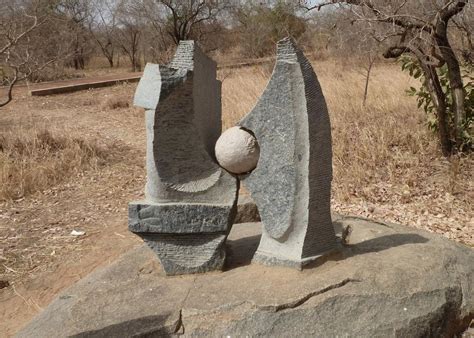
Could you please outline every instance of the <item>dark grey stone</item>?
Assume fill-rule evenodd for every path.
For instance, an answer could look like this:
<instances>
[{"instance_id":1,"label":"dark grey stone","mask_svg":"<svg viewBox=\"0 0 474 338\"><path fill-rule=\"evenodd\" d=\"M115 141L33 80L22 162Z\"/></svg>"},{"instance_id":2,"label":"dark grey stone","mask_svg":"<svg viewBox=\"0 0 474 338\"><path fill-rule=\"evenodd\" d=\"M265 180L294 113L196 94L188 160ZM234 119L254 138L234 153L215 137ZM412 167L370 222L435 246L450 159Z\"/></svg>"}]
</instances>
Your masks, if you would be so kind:
<instances>
[{"instance_id":1,"label":"dark grey stone","mask_svg":"<svg viewBox=\"0 0 474 338\"><path fill-rule=\"evenodd\" d=\"M182 234L178 235L174 234L163 234L141 233L137 234L143 238L145 242L158 256L165 272L169 275L177 275L209 272L207 271L221 270L224 266L226 254L225 247L225 242L228 234L224 232L219 233L200 233Z\"/></svg>"},{"instance_id":2,"label":"dark grey stone","mask_svg":"<svg viewBox=\"0 0 474 338\"><path fill-rule=\"evenodd\" d=\"M144 202L129 203L129 230L135 233L155 233L178 234L194 234L201 233L228 232L231 226L235 210L234 206L230 205L204 204L192 204L188 203L178 204L173 203L167 204L147 204L145 200Z\"/></svg>"},{"instance_id":3,"label":"dark grey stone","mask_svg":"<svg viewBox=\"0 0 474 338\"><path fill-rule=\"evenodd\" d=\"M270 267L250 263L260 239L261 224L236 224L228 237L228 256L224 272L167 278L152 252L144 246L131 250L110 266L96 271L61 294L19 333L17 337L109 337L166 336L175 334L189 336L201 336L336 337L452 337L462 335L474 317L474 250L436 235L399 225L374 222L354 217L341 217L335 225L336 229L353 228L348 242L338 254L326 257L326 261L307 267L302 271L280 267Z\"/></svg>"},{"instance_id":4,"label":"dark grey stone","mask_svg":"<svg viewBox=\"0 0 474 338\"><path fill-rule=\"evenodd\" d=\"M254 134L260 146L260 158L256 169L242 178L258 207L264 228L256 259L261 261L288 264L300 266L331 252L336 249L336 237L331 223L330 204L330 195L332 175L332 159L330 122L325 101L317 78L309 62L291 39L287 38L278 43L276 65L268 85L255 108L238 124Z\"/></svg>"},{"instance_id":5,"label":"dark grey stone","mask_svg":"<svg viewBox=\"0 0 474 338\"><path fill-rule=\"evenodd\" d=\"M216 78L216 63L203 54L194 41L181 41L172 62L167 66L147 65L135 95L135 105L146 108L147 148L147 181L145 191L146 200L138 203L131 203L129 209L129 229L144 238L159 257L167 274L171 275L185 273L187 267L189 273L210 271L221 267L226 256L222 248L235 216L238 183L236 178L219 167L215 159L214 145L221 132L221 84ZM209 261L203 262L206 257Z\"/></svg>"}]
</instances>

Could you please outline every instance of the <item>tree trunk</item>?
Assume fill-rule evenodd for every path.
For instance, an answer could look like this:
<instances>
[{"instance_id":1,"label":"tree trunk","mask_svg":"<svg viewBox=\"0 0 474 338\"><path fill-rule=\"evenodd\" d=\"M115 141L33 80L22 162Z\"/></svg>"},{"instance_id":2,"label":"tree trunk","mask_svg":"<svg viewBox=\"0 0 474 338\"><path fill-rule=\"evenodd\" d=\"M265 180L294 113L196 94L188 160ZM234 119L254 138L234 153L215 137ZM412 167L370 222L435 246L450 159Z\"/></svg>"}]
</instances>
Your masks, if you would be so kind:
<instances>
[{"instance_id":1,"label":"tree trunk","mask_svg":"<svg viewBox=\"0 0 474 338\"><path fill-rule=\"evenodd\" d=\"M103 47L101 46L102 53L106 58L109 64L110 68L113 68L114 66L114 51L112 50L108 50L107 47Z\"/></svg>"},{"instance_id":2,"label":"tree trunk","mask_svg":"<svg viewBox=\"0 0 474 338\"><path fill-rule=\"evenodd\" d=\"M375 57L373 57L369 56L369 63L367 69L365 85L364 91L363 102L363 107L364 105L365 107L368 94L368 92L370 77L372 68L375 61Z\"/></svg>"},{"instance_id":3,"label":"tree trunk","mask_svg":"<svg viewBox=\"0 0 474 338\"><path fill-rule=\"evenodd\" d=\"M438 25L435 38L441 54L448 68L448 76L453 102L453 106L454 122L455 126L454 135L456 143L456 147L459 148L462 146L462 138L463 124L466 118L465 105L464 101L465 97L463 82L459 63L455 54L448 40L447 31L445 23Z\"/></svg>"},{"instance_id":4,"label":"tree trunk","mask_svg":"<svg viewBox=\"0 0 474 338\"><path fill-rule=\"evenodd\" d=\"M14 85L15 85L18 80L18 71L19 70L15 69L13 78L10 82L8 86L6 98L1 102L0 103L0 107L4 107L5 106L11 102L13 98L12 94Z\"/></svg>"},{"instance_id":5,"label":"tree trunk","mask_svg":"<svg viewBox=\"0 0 474 338\"><path fill-rule=\"evenodd\" d=\"M424 64L422 60L419 60L421 66L424 72L427 87L436 111L438 122L438 133L443 155L449 157L452 153L452 142L450 136L446 101L446 97L442 89L436 69L432 66Z\"/></svg>"},{"instance_id":6,"label":"tree trunk","mask_svg":"<svg viewBox=\"0 0 474 338\"><path fill-rule=\"evenodd\" d=\"M130 58L131 65L133 73L141 70L141 66L139 58L139 56L137 56L137 52L134 50L129 54Z\"/></svg>"},{"instance_id":7,"label":"tree trunk","mask_svg":"<svg viewBox=\"0 0 474 338\"><path fill-rule=\"evenodd\" d=\"M135 72L136 70L136 66L135 55L133 54L131 54L130 59L131 64L131 68L132 72Z\"/></svg>"}]
</instances>

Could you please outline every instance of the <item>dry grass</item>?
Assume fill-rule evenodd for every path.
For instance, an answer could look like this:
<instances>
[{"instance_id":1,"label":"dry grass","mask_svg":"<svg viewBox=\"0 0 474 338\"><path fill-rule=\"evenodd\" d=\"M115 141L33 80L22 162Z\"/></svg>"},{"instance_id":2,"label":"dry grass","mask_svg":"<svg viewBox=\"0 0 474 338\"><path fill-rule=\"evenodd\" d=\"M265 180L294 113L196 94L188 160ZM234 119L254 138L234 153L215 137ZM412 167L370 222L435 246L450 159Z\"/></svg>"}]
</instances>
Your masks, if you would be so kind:
<instances>
[{"instance_id":1,"label":"dry grass","mask_svg":"<svg viewBox=\"0 0 474 338\"><path fill-rule=\"evenodd\" d=\"M0 200L18 199L38 191L48 188L68 179L68 177L86 169L95 168L103 163L107 158L107 152L92 141L54 133L46 129L34 129L24 130L18 129L0 135Z\"/></svg>"},{"instance_id":2,"label":"dry grass","mask_svg":"<svg viewBox=\"0 0 474 338\"><path fill-rule=\"evenodd\" d=\"M103 104L103 109L115 110L116 109L128 108L130 105L128 98L120 97L117 96L113 96L106 99Z\"/></svg>"},{"instance_id":3,"label":"dry grass","mask_svg":"<svg viewBox=\"0 0 474 338\"><path fill-rule=\"evenodd\" d=\"M415 99L405 96L405 89L414 84L411 79L400 71L398 65L382 64L375 67L370 83L368 100L364 108L362 101L364 79L358 65L327 60L313 63L320 81L328 104L332 125L334 178L333 183L333 208L339 212L356 214L382 220L404 223L440 233L451 239L456 239L474 245L474 223L472 202L474 162L473 156L459 157L447 161L440 154L436 138L424 125L424 113L417 109ZM224 129L231 127L252 108L264 89L270 76L270 67L253 67L220 74L223 81L223 95Z\"/></svg>"}]
</instances>

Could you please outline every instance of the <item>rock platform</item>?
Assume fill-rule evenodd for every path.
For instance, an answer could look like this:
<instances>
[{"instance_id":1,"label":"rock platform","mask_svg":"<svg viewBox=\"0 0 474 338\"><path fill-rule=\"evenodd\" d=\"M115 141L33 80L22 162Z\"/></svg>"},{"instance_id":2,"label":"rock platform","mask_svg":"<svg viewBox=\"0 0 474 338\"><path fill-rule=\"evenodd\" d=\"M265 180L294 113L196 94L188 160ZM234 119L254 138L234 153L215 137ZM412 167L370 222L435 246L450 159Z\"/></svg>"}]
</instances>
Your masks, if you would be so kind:
<instances>
[{"instance_id":1,"label":"rock platform","mask_svg":"<svg viewBox=\"0 0 474 338\"><path fill-rule=\"evenodd\" d=\"M93 273L61 294L37 317L19 333L18 337L84 337L135 336L158 337L183 334L187 336L239 336L400 337L451 337L465 332L474 317L474 250L433 234L399 225L380 223L353 217L340 217L333 221L337 232L351 228L341 251L314 266L309 266L302 271L281 267L270 267L250 262L259 243L261 231L261 223L235 224L228 239L228 257L225 271L194 275L166 277L153 252L144 245L126 253L112 265Z\"/></svg>"}]
</instances>

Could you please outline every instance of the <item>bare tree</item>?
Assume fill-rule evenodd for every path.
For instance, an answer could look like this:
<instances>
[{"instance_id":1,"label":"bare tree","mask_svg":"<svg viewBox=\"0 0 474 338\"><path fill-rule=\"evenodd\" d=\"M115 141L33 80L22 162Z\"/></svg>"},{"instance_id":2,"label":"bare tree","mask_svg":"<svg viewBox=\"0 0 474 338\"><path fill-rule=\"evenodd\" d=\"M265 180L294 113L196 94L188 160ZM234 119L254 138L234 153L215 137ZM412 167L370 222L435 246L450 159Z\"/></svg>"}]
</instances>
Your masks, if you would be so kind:
<instances>
[{"instance_id":1,"label":"bare tree","mask_svg":"<svg viewBox=\"0 0 474 338\"><path fill-rule=\"evenodd\" d=\"M265 3L256 3L252 1L236 7L233 11L234 17L239 24L239 30L242 46L247 55L253 57L260 57L273 54L274 48L274 44L283 37L290 35L298 39L306 30L306 23L304 19L297 15L297 8L294 3L285 3L281 1L269 1Z\"/></svg>"},{"instance_id":2,"label":"bare tree","mask_svg":"<svg viewBox=\"0 0 474 338\"><path fill-rule=\"evenodd\" d=\"M457 150L461 145L462 126L466 117L465 96L459 60L449 38L448 31L453 23L453 19L468 5L468 0L423 0L419 1L397 0L392 1L378 0L332 0L310 6L308 2L303 2L303 6L308 10L319 10L325 6L336 5L350 9L355 21L362 21L369 25L383 24L386 28L385 30L375 29L378 34L374 37L381 41L390 41L390 45L383 55L387 58L397 58L405 54L411 55L416 58L422 69L428 90L434 103L439 125L439 137L443 154L448 156ZM448 108L447 97L443 89L436 68L447 65L450 89L453 100L454 130L450 130L448 119Z\"/></svg>"},{"instance_id":3,"label":"bare tree","mask_svg":"<svg viewBox=\"0 0 474 338\"><path fill-rule=\"evenodd\" d=\"M165 29L176 45L182 40L186 40L195 35L204 35L203 31L198 31L204 23L210 23L216 20L219 13L228 5L226 1L212 0L190 0L186 1L176 0L149 0L161 6L168 11L169 15L167 18Z\"/></svg>"},{"instance_id":4,"label":"bare tree","mask_svg":"<svg viewBox=\"0 0 474 338\"><path fill-rule=\"evenodd\" d=\"M102 53L107 60L112 69L114 66L114 59L116 47L116 42L114 41L114 37L117 27L117 2L113 0L96 0L91 7L88 20L88 25L90 34L99 47Z\"/></svg>"},{"instance_id":5,"label":"bare tree","mask_svg":"<svg viewBox=\"0 0 474 338\"><path fill-rule=\"evenodd\" d=\"M117 18L118 24L115 33L116 37L115 40L122 50L129 58L131 65L132 71L141 71L140 52L140 44L144 27L143 19L136 10L136 7L134 1L128 0L121 0L117 8Z\"/></svg>"},{"instance_id":6,"label":"bare tree","mask_svg":"<svg viewBox=\"0 0 474 338\"><path fill-rule=\"evenodd\" d=\"M7 86L6 92L6 96L0 103L0 107L5 106L13 100L13 88L17 82L21 81L26 79L34 73L39 71L55 61L54 59L46 60L39 60L35 57L33 48L30 40L33 33L49 21L49 13L43 11L39 3L27 4L22 4L17 1L4 2L0 7L0 79L3 84Z\"/></svg>"},{"instance_id":7,"label":"bare tree","mask_svg":"<svg viewBox=\"0 0 474 338\"><path fill-rule=\"evenodd\" d=\"M55 6L55 10L65 22L64 28L67 30L72 39L72 46L74 52L72 56L72 64L76 70L85 68L85 58L88 42L86 25L87 19L90 15L91 7L90 0L56 0Z\"/></svg>"},{"instance_id":8,"label":"bare tree","mask_svg":"<svg viewBox=\"0 0 474 338\"><path fill-rule=\"evenodd\" d=\"M165 63L169 61L167 57L168 51L170 48L176 46L172 38L168 33L168 17L169 13L166 8L159 1L149 0L138 0L134 2L133 8L134 12L145 20L145 25L143 32L143 37L142 41L144 58L150 57L155 62L163 62Z\"/></svg>"},{"instance_id":9,"label":"bare tree","mask_svg":"<svg viewBox=\"0 0 474 338\"><path fill-rule=\"evenodd\" d=\"M362 63L362 67L364 71L362 75L364 76L365 80L363 98L363 103L362 101L363 106L365 106L367 101L369 89L370 78L372 73L373 67L377 59L377 53L372 49L366 49L361 53Z\"/></svg>"}]
</instances>

